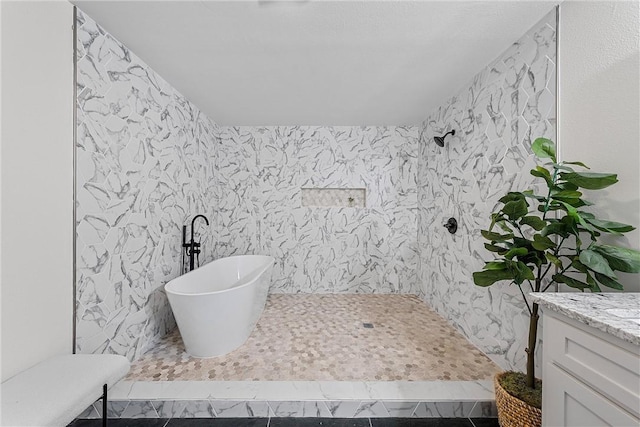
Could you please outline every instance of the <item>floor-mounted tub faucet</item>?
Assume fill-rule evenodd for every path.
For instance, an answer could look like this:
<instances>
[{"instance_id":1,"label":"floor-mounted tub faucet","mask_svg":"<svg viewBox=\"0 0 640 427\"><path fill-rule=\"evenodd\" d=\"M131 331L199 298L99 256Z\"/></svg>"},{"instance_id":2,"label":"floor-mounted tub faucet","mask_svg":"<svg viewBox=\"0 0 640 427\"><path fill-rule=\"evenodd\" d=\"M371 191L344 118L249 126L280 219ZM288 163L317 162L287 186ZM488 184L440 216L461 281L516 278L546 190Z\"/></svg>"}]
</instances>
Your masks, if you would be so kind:
<instances>
[{"instance_id":1,"label":"floor-mounted tub faucet","mask_svg":"<svg viewBox=\"0 0 640 427\"><path fill-rule=\"evenodd\" d=\"M194 237L194 226L195 222L198 218L202 218L206 223L209 227L209 222L205 215L200 214L195 216L192 220L191 225L191 237L190 242L186 242L186 231L187 225L183 226L183 241L182 246L186 253L189 258L189 271L192 271L195 267L195 260L197 256L199 267L199 255L201 252L200 248L201 244L200 242L195 242Z\"/></svg>"}]
</instances>

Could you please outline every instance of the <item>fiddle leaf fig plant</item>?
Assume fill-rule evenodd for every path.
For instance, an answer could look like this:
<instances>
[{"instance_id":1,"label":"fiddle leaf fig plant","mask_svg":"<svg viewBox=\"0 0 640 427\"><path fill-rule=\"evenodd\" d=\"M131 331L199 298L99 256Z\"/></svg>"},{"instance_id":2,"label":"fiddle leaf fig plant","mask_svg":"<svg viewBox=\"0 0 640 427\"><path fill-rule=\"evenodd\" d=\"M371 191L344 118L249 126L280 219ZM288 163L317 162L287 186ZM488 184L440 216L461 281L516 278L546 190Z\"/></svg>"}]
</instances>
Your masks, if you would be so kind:
<instances>
[{"instance_id":1,"label":"fiddle leaf fig plant","mask_svg":"<svg viewBox=\"0 0 640 427\"><path fill-rule=\"evenodd\" d=\"M632 249L600 243L599 238L604 235L620 235L635 229L630 225L599 218L588 210L592 203L585 199L582 190L598 190L606 188L618 182L617 174L586 172L589 168L581 162L557 162L554 143L550 139L537 138L532 145L533 152L539 159L549 159L547 163L534 169L529 173L545 181L547 194L536 194L531 190L520 192L510 192L500 199L499 209L490 216L491 222L489 228L480 232L486 240L485 248L496 255L494 259L486 263L482 271L472 273L475 285L486 287L501 281L509 281L519 288L530 315L527 355L526 387L535 388L534 352L537 340L538 305L534 303L530 305L525 296L523 285L528 290L542 292L559 283L584 291L601 292L601 287L623 290L615 272L640 273L640 252Z\"/></svg>"}]
</instances>

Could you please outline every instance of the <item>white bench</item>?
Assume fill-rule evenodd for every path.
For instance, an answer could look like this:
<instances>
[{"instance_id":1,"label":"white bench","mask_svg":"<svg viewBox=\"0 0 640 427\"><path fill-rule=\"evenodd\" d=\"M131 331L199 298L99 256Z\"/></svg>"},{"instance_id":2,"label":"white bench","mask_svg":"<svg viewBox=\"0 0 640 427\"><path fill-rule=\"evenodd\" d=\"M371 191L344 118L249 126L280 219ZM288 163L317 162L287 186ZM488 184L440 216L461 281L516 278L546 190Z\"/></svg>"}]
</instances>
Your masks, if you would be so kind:
<instances>
[{"instance_id":1,"label":"white bench","mask_svg":"<svg viewBox=\"0 0 640 427\"><path fill-rule=\"evenodd\" d=\"M103 425L106 425L106 414L107 390L128 373L130 365L126 357L115 355L79 354L70 354L50 358L12 377L0 385L1 413L0 426L65 426L75 419L81 412L98 399L103 398Z\"/></svg>"}]
</instances>

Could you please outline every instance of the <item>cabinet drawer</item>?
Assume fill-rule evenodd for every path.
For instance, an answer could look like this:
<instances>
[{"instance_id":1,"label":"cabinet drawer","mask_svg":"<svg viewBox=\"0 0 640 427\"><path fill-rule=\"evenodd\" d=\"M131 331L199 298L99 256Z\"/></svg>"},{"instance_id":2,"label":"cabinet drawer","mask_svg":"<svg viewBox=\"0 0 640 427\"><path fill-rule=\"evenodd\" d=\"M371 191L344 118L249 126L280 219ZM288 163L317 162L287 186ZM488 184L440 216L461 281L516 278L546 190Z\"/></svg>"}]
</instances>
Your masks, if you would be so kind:
<instances>
[{"instance_id":1,"label":"cabinet drawer","mask_svg":"<svg viewBox=\"0 0 640 427\"><path fill-rule=\"evenodd\" d=\"M593 427L597 426L636 427L640 426L640 419L633 416L606 398L585 385L553 364L545 364L545 378L549 378L543 388L543 405L542 410L544 427Z\"/></svg>"},{"instance_id":2,"label":"cabinet drawer","mask_svg":"<svg viewBox=\"0 0 640 427\"><path fill-rule=\"evenodd\" d=\"M545 315L545 334L544 350L549 359L598 391L619 404L636 416L640 417L640 356L634 352L587 332L582 329L551 316Z\"/></svg>"}]
</instances>

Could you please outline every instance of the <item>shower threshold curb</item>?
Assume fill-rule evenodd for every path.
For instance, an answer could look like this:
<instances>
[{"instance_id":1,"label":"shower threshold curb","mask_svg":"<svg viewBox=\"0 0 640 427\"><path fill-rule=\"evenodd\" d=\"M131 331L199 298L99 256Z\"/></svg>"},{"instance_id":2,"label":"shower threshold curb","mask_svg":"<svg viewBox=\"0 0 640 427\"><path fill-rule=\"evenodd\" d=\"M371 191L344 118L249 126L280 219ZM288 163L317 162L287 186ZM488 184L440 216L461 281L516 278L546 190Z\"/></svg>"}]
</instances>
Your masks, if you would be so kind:
<instances>
[{"instance_id":1,"label":"shower threshold curb","mask_svg":"<svg viewBox=\"0 0 640 427\"><path fill-rule=\"evenodd\" d=\"M184 418L309 417L364 418L405 417L428 418L493 418L497 416L492 380L474 381L369 381L365 382L343 381L120 381L109 391L110 399L107 410L109 418ZM101 418L102 405L98 402L86 409L79 418Z\"/></svg>"}]
</instances>

